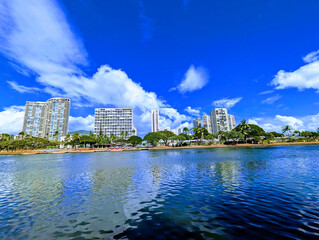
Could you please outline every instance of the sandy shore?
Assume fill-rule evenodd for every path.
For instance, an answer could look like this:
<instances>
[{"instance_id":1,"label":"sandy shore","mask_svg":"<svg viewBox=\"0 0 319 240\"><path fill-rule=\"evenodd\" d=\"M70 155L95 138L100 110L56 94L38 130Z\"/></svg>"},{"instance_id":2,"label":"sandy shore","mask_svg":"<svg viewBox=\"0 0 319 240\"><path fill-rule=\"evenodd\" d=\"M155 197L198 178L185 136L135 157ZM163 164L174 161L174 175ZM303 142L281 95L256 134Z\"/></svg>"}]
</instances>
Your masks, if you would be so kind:
<instances>
[{"instance_id":1,"label":"sandy shore","mask_svg":"<svg viewBox=\"0 0 319 240\"><path fill-rule=\"evenodd\" d=\"M290 143L282 143L260 144L247 144L225 145L221 144L207 145L197 145L177 147L163 146L154 147L148 148L137 148L133 147L129 149L128 148L120 149L114 149L110 150L105 148L101 148L93 149L86 148L67 150L68 149L54 150L49 150L45 149L41 150L28 150L6 151L0 151L0 155L23 155L46 154L54 154L77 153L81 153L104 152L114 152L125 151L148 150L162 150L185 149L196 149L223 148L246 147L264 147L279 146L302 145L319 145L319 142L294 142Z\"/></svg>"}]
</instances>

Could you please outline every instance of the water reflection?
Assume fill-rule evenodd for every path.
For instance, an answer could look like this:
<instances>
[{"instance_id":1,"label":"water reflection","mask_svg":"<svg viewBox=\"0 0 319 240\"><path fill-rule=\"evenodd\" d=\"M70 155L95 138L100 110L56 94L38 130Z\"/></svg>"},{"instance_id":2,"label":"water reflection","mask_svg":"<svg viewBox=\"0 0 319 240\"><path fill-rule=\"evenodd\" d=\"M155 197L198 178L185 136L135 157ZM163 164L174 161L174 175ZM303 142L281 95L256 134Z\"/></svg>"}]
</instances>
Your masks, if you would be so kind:
<instances>
[{"instance_id":1,"label":"water reflection","mask_svg":"<svg viewBox=\"0 0 319 240\"><path fill-rule=\"evenodd\" d=\"M246 149L216 149L153 151L79 154L22 156L0 156L0 238L17 239L42 239L44 235L49 238L84 238L88 239L99 238L191 238L200 239L215 238L228 239L243 238L247 239L291 238L311 239L319 237L319 174L319 148L315 146L286 147Z\"/></svg>"}]
</instances>

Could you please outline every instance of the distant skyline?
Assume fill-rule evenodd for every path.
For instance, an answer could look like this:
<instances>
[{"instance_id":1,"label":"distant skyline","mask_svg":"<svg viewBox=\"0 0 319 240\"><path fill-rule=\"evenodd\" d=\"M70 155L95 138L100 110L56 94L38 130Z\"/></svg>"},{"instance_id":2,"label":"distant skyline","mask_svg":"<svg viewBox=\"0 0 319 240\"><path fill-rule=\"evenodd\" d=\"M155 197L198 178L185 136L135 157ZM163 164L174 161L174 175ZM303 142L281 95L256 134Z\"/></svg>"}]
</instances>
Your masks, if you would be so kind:
<instances>
[{"instance_id":1,"label":"distant skyline","mask_svg":"<svg viewBox=\"0 0 319 240\"><path fill-rule=\"evenodd\" d=\"M132 0L79 0L3 0L0 4L0 132L17 133L22 130L25 101L42 101L54 97L67 97L71 99L71 106L69 131L82 130L93 130L95 107L125 107L134 109L134 124L140 136L151 131L151 110L159 108L161 127L181 128L191 127L193 118L208 114L216 107L226 107L230 114L234 115L237 123L243 119L260 126L267 131L281 131L282 127L288 124L297 129L316 131L319 126L319 24L319 1L261 0L257 1L173 0L152 1Z\"/></svg>"}]
</instances>

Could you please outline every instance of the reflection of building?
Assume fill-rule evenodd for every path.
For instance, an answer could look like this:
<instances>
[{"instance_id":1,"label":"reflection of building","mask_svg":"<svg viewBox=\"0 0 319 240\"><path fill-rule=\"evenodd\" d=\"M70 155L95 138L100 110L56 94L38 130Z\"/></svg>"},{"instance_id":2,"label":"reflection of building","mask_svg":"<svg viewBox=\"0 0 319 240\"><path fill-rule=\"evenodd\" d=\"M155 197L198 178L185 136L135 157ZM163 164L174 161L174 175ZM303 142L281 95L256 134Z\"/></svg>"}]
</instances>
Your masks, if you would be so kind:
<instances>
[{"instance_id":1,"label":"reflection of building","mask_svg":"<svg viewBox=\"0 0 319 240\"><path fill-rule=\"evenodd\" d=\"M193 120L193 127L196 128L202 127L201 126L201 119L199 118L197 118Z\"/></svg>"},{"instance_id":2,"label":"reflection of building","mask_svg":"<svg viewBox=\"0 0 319 240\"><path fill-rule=\"evenodd\" d=\"M203 120L203 127L206 128L209 133L212 133L212 129L211 120L210 116L209 116L206 114L204 114L202 118Z\"/></svg>"},{"instance_id":3,"label":"reflection of building","mask_svg":"<svg viewBox=\"0 0 319 240\"><path fill-rule=\"evenodd\" d=\"M230 130L234 129L236 126L234 115L232 115L228 114L228 119Z\"/></svg>"},{"instance_id":4,"label":"reflection of building","mask_svg":"<svg viewBox=\"0 0 319 240\"><path fill-rule=\"evenodd\" d=\"M45 102L32 102L28 101L26 104L23 128L23 131L31 136L47 138L51 140L56 139L60 140L62 136L66 136L68 129L69 116L70 106L70 99L64 98L52 98Z\"/></svg>"},{"instance_id":5,"label":"reflection of building","mask_svg":"<svg viewBox=\"0 0 319 240\"><path fill-rule=\"evenodd\" d=\"M157 110L152 110L151 113L151 122L152 132L156 132L159 131L159 111Z\"/></svg>"},{"instance_id":6,"label":"reflection of building","mask_svg":"<svg viewBox=\"0 0 319 240\"><path fill-rule=\"evenodd\" d=\"M137 134L136 128L133 125L133 110L130 108L95 108L95 113L94 134L98 135L101 134L109 136L113 134L121 138L123 134L126 140L131 136Z\"/></svg>"}]
</instances>

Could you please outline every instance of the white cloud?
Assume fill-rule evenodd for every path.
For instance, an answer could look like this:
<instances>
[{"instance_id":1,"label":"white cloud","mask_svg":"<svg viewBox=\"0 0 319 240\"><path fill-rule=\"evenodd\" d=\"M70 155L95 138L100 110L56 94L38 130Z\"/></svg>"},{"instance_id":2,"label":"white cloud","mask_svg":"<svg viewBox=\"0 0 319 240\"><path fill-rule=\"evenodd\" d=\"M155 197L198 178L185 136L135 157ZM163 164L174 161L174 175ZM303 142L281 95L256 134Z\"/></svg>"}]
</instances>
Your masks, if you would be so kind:
<instances>
[{"instance_id":1,"label":"white cloud","mask_svg":"<svg viewBox=\"0 0 319 240\"><path fill-rule=\"evenodd\" d=\"M199 67L195 68L192 64L187 71L183 79L179 85L175 88L169 89L172 90L176 90L176 89L181 93L192 92L196 90L198 90L204 87L208 82L208 75L206 70L202 67Z\"/></svg>"},{"instance_id":2,"label":"white cloud","mask_svg":"<svg viewBox=\"0 0 319 240\"><path fill-rule=\"evenodd\" d=\"M200 114L200 110L198 109L194 109L189 106L185 109L183 109L191 115L195 116L199 116Z\"/></svg>"},{"instance_id":3,"label":"white cloud","mask_svg":"<svg viewBox=\"0 0 319 240\"><path fill-rule=\"evenodd\" d=\"M147 91L141 86L128 77L124 70L114 69L107 65L101 66L93 76L88 76L79 68L87 63L87 54L79 38L75 36L58 4L53 0L31 0L27 1L21 0L8 0L0 2L0 51L14 62L28 71L35 73L37 81L43 85L45 92L54 96L63 96L71 98L72 102L78 106L85 104L113 105L117 107L130 107L134 109L134 123L141 133L150 131L150 117L149 110L158 109L166 115L162 117L165 124L171 124L173 128L190 118L179 113L163 100L158 99L156 93ZM183 81L178 88L182 92L192 91L203 87L207 81L207 76L204 69L191 66L187 72ZM24 87L11 81L10 85L20 92L29 92L38 88ZM81 119L73 119L69 121L84 127L91 127L87 118Z\"/></svg>"},{"instance_id":4,"label":"white cloud","mask_svg":"<svg viewBox=\"0 0 319 240\"><path fill-rule=\"evenodd\" d=\"M268 90L266 91L260 92L259 95L261 95L270 94L274 92L274 90Z\"/></svg>"},{"instance_id":5,"label":"white cloud","mask_svg":"<svg viewBox=\"0 0 319 240\"><path fill-rule=\"evenodd\" d=\"M314 51L308 54L304 57L303 58L304 62L308 63L313 62L319 60L319 55L318 57L319 53L319 50L315 51Z\"/></svg>"},{"instance_id":6,"label":"white cloud","mask_svg":"<svg viewBox=\"0 0 319 240\"><path fill-rule=\"evenodd\" d=\"M3 109L4 110L0 112L0 133L18 134L21 130L22 131L23 126L24 112L24 106L10 106L12 107L7 107Z\"/></svg>"},{"instance_id":7,"label":"white cloud","mask_svg":"<svg viewBox=\"0 0 319 240\"><path fill-rule=\"evenodd\" d=\"M193 128L193 123L187 122L185 122L181 124L177 127L177 129L181 129L185 128L185 127L189 129Z\"/></svg>"},{"instance_id":8,"label":"white cloud","mask_svg":"<svg viewBox=\"0 0 319 240\"><path fill-rule=\"evenodd\" d=\"M256 118L248 119L248 123L253 124L259 125L261 127L266 131L274 131L281 132L283 127L286 125L290 125L293 129L301 131L317 131L319 119L319 113L315 115L308 115L299 117L287 116L277 115L274 117L260 118Z\"/></svg>"},{"instance_id":9,"label":"white cloud","mask_svg":"<svg viewBox=\"0 0 319 240\"><path fill-rule=\"evenodd\" d=\"M94 131L94 116L90 115L86 116L88 117L74 117L70 116L69 119L69 131L86 130L90 131Z\"/></svg>"},{"instance_id":10,"label":"white cloud","mask_svg":"<svg viewBox=\"0 0 319 240\"><path fill-rule=\"evenodd\" d=\"M315 89L319 91L319 51L315 51L307 55L303 59L307 64L292 72L287 72L283 70L280 70L270 84L276 86L276 89L282 89L289 88L293 87L299 90L310 89Z\"/></svg>"},{"instance_id":11,"label":"white cloud","mask_svg":"<svg viewBox=\"0 0 319 240\"><path fill-rule=\"evenodd\" d=\"M212 104L216 107L225 108L229 109L236 105L236 104L242 100L242 97L237 97L239 98L228 99L230 98L225 98L218 100L214 101Z\"/></svg>"},{"instance_id":12,"label":"white cloud","mask_svg":"<svg viewBox=\"0 0 319 240\"><path fill-rule=\"evenodd\" d=\"M59 8L58 4L54 1L46 0L30 0L26 1L22 0L7 0L0 2L0 48L3 53L23 66L41 75L49 73L54 74L61 73L66 74L81 73L76 64L86 64L86 53L80 41L75 37L70 28L63 13Z\"/></svg>"},{"instance_id":13,"label":"white cloud","mask_svg":"<svg viewBox=\"0 0 319 240\"><path fill-rule=\"evenodd\" d=\"M167 127L176 128L183 122L192 120L192 118L183 114L180 114L176 109L172 108L161 108L160 111L160 119L159 123L161 128Z\"/></svg>"},{"instance_id":14,"label":"white cloud","mask_svg":"<svg viewBox=\"0 0 319 240\"><path fill-rule=\"evenodd\" d=\"M272 104L281 98L281 96L279 95L274 95L276 96L269 97L262 101L263 104Z\"/></svg>"},{"instance_id":15,"label":"white cloud","mask_svg":"<svg viewBox=\"0 0 319 240\"><path fill-rule=\"evenodd\" d=\"M285 124L286 125L288 125L295 129L299 129L303 128L303 121L296 118L295 117L287 116L276 115L275 119Z\"/></svg>"},{"instance_id":16,"label":"white cloud","mask_svg":"<svg viewBox=\"0 0 319 240\"><path fill-rule=\"evenodd\" d=\"M248 119L247 122L249 124L253 124L258 125L258 123L256 119Z\"/></svg>"},{"instance_id":17,"label":"white cloud","mask_svg":"<svg viewBox=\"0 0 319 240\"><path fill-rule=\"evenodd\" d=\"M12 88L21 93L31 93L39 91L42 91L38 88L34 87L28 87L21 85L20 85L15 82L11 81L7 81L7 82L11 87Z\"/></svg>"}]
</instances>

